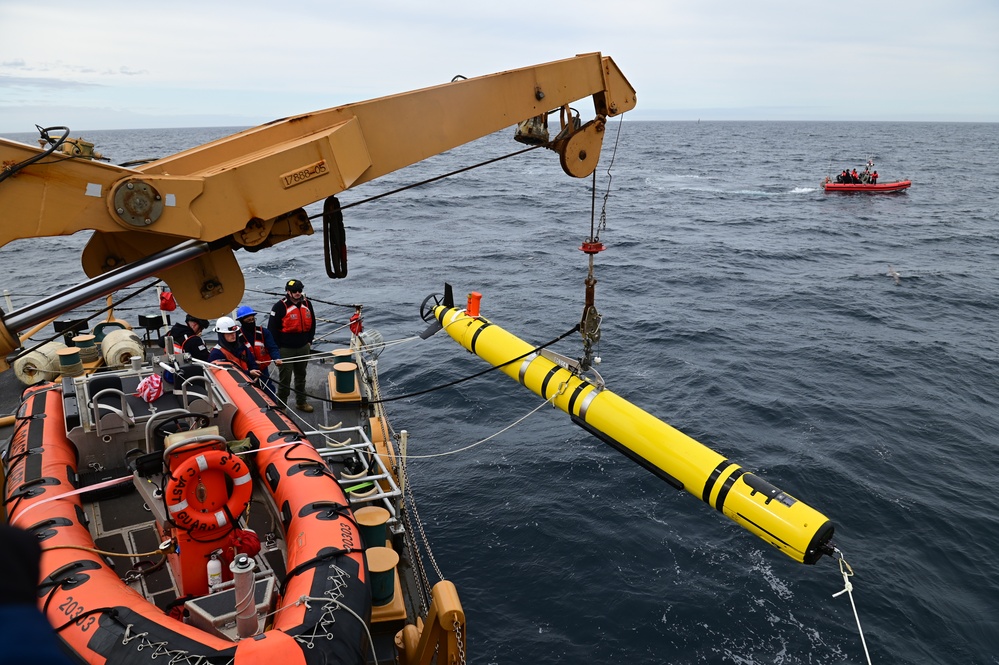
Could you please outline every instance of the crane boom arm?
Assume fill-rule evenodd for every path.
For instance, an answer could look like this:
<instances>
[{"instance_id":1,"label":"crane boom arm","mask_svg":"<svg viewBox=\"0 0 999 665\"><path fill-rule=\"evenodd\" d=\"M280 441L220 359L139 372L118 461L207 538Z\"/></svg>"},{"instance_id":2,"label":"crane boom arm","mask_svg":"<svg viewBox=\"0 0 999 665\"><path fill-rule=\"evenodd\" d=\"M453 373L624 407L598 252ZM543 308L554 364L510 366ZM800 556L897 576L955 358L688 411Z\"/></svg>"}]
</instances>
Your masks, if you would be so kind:
<instances>
[{"instance_id":1,"label":"crane boom arm","mask_svg":"<svg viewBox=\"0 0 999 665\"><path fill-rule=\"evenodd\" d=\"M0 233L0 247L17 238L68 235L87 228L107 232L136 231L179 238L194 238L209 242L244 231L256 220L272 220L299 208L509 126L591 96L597 116L613 116L635 107L635 92L610 58L589 54L550 63L465 80L277 120L133 169L78 160L32 165L0 185L0 209L4 210ZM0 157L6 163L19 162L39 152L36 148L0 140ZM252 228L236 243L251 246L268 234Z\"/></svg>"},{"instance_id":2,"label":"crane boom arm","mask_svg":"<svg viewBox=\"0 0 999 665\"><path fill-rule=\"evenodd\" d=\"M302 207L517 123L561 109L565 126L549 147L559 153L564 171L579 178L593 173L599 158L605 119L633 109L637 95L611 58L593 53L539 65L478 77L277 120L132 169L57 154L32 162L42 150L0 138L0 247L16 239L72 234L88 228L94 231L81 260L90 280L85 291L104 294L153 274L167 282L185 311L206 318L234 309L243 297L243 279L233 248L260 249L313 231ZM11 322L27 323L62 314L75 298L55 296L47 307L6 317ZM591 97L595 118L584 124L573 123L568 105ZM0 353L17 348L16 331L0 319ZM184 243L200 242L200 249Z\"/></svg>"}]
</instances>

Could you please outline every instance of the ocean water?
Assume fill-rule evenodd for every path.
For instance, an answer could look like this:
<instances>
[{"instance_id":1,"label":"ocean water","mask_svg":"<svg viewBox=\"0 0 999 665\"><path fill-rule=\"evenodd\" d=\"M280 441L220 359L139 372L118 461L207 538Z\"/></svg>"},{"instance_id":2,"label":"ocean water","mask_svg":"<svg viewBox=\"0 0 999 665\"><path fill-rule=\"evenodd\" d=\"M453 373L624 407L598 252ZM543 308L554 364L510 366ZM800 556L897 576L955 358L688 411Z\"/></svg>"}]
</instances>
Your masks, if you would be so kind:
<instances>
[{"instance_id":1,"label":"ocean water","mask_svg":"<svg viewBox=\"0 0 999 665\"><path fill-rule=\"evenodd\" d=\"M482 292L482 315L530 342L543 343L573 328L582 312L587 260L578 248L596 223L607 249L595 257L596 305L603 316L598 369L612 390L821 511L837 524L836 542L852 568L852 595L872 663L999 663L999 575L994 560L999 544L999 382L996 377L999 300L999 128L997 124L637 122L611 122L595 183L562 175L556 155L540 150L345 210L350 275L342 281L325 278L319 234L255 254L238 253L247 278L246 303L265 310L290 277L302 279L319 308L331 350L346 338L338 330L353 310L338 305L363 302L366 325L391 342L378 361L393 426L410 432L410 476L436 564L457 585L467 614L469 663L866 663L855 615L837 563L826 557L813 567L795 563L688 494L671 488L581 429L498 372L420 396L407 396L481 371L485 364L442 334L420 341L419 303L449 281L460 301L470 291ZM14 242L0 251L14 305L81 280L77 254L86 237ZM343 205L518 150L507 130L341 194ZM215 128L81 133L115 162L166 155L234 131ZM874 158L882 181L910 178L914 186L907 193L875 196L824 194L819 180ZM553 348L570 357L582 353L575 334ZM323 371L311 370L316 392Z\"/></svg>"}]
</instances>

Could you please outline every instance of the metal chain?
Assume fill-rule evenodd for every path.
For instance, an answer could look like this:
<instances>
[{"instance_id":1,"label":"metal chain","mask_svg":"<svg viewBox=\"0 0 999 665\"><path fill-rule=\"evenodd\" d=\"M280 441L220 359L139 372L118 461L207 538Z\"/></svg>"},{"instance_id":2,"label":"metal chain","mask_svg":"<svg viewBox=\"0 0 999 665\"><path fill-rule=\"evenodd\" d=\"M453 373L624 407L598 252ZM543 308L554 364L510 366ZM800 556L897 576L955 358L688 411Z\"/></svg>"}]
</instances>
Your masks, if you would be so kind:
<instances>
[{"instance_id":1,"label":"metal chain","mask_svg":"<svg viewBox=\"0 0 999 665\"><path fill-rule=\"evenodd\" d=\"M439 579L443 580L444 578L433 555L430 545L417 510L416 501L409 482L404 463L399 465L405 482L403 482L404 501L408 500L410 509L405 512L406 526L410 534L418 533L424 549ZM396 433L387 431L390 427L384 413L384 404L381 398L377 372L374 367L371 374L372 395L376 411L382 427L383 437L387 440L389 435L396 440ZM429 582L422 565L422 560L417 551L414 557L416 565L420 570L428 597L430 588ZM410 512L415 518L417 532L413 530ZM414 543L415 548L420 548Z\"/></svg>"},{"instance_id":2,"label":"metal chain","mask_svg":"<svg viewBox=\"0 0 999 665\"><path fill-rule=\"evenodd\" d=\"M406 532L406 542L410 547L412 564L419 582L420 594L420 613L425 617L429 610L429 601L432 590L420 551L420 547L414 536L417 532L414 528L411 513L419 520L415 499L408 480L408 472L400 442L400 455L396 469L400 482L400 487L403 492L403 504L408 503L410 507L401 511ZM398 440L397 434L393 431L385 415L385 410L381 400L380 386L377 368L377 361L373 360L366 364L371 369L368 377L372 400L375 405L375 414L379 421L384 440ZM434 562L429 543L420 523L419 529L428 557ZM356 351L360 351L360 345L355 345L356 335L352 337L352 348ZM440 574L435 562L435 570Z\"/></svg>"},{"instance_id":3,"label":"metal chain","mask_svg":"<svg viewBox=\"0 0 999 665\"><path fill-rule=\"evenodd\" d=\"M454 628L458 650L459 662L461 665L465 665L466 661L464 646L462 638L462 631L456 616L454 619Z\"/></svg>"},{"instance_id":4,"label":"metal chain","mask_svg":"<svg viewBox=\"0 0 999 665\"><path fill-rule=\"evenodd\" d=\"M410 544L411 556L411 560L418 578L421 596L420 612L421 616L426 616L429 610L429 605L428 601L431 595L431 588L427 574L420 553L418 544L412 537L415 532L410 515L410 510L406 509L403 513L407 534L411 537L406 540ZM409 499L410 506L412 504L412 497L409 493L408 484L405 490L406 494L404 500Z\"/></svg>"},{"instance_id":5,"label":"metal chain","mask_svg":"<svg viewBox=\"0 0 999 665\"><path fill-rule=\"evenodd\" d=\"M420 538L426 551L427 557L431 563L435 572L440 580L445 579L433 555L428 538L425 533L422 521L419 515L416 507L415 498L412 494L411 483L407 486L407 493L410 500L410 507L413 514Z\"/></svg>"}]
</instances>

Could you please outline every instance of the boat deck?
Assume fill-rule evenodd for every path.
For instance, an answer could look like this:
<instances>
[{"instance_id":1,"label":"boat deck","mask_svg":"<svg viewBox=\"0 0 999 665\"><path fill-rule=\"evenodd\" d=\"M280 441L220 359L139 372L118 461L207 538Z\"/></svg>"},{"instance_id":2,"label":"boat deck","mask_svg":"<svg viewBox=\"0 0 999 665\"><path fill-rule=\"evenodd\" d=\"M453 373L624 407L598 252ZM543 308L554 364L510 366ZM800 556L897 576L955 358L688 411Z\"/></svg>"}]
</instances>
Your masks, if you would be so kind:
<instances>
[{"instance_id":1,"label":"boat deck","mask_svg":"<svg viewBox=\"0 0 999 665\"><path fill-rule=\"evenodd\" d=\"M372 431L367 408L362 407L359 394L324 400L314 413L288 412L323 459L330 474L337 478L353 511L374 504L390 512L387 527L388 545L401 555L396 572L393 600L386 605L373 607L370 628L375 654L368 653L368 663L397 663L396 635L410 619L421 614L421 592L411 560L412 552L402 513L402 492L367 431ZM95 546L122 581L166 613L183 611L188 623L206 624L208 629L235 640L236 624L231 585L195 601L182 597L171 567L157 551L164 539L156 524L163 521L164 502L139 482L133 482L131 467L107 468L100 464L84 465L88 443L82 442L79 486L85 487L108 481L121 481L111 486L81 495ZM280 514L259 483L255 483L243 528L254 531L260 539L261 549L255 558L260 625L266 625L268 611L274 606L275 589L285 577L286 547ZM120 388L136 422L149 417L150 405L134 394L142 373L119 373ZM1 412L12 415L19 405L12 399L24 390L11 371L0 375ZM96 429L96 418L91 409L73 413L71 408L66 413L67 431L81 428L81 421ZM156 402L153 412L190 407L168 392ZM0 427L0 451L5 451L15 430L13 426ZM358 459L364 459L369 467L360 477L349 473ZM63 402L70 407L75 403L71 378L62 382L69 395ZM149 488L162 486L161 479L152 478ZM332 372L328 379L313 379L333 386ZM127 460L130 454L123 454L115 459Z\"/></svg>"}]
</instances>

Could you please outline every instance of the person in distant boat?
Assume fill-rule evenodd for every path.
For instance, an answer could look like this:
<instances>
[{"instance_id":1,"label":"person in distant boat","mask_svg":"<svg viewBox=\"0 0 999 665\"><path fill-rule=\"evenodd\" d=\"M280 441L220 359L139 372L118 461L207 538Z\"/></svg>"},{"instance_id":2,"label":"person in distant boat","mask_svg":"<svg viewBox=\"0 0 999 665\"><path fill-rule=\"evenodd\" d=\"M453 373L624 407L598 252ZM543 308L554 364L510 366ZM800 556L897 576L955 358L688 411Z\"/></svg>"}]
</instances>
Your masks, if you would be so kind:
<instances>
[{"instance_id":1,"label":"person in distant boat","mask_svg":"<svg viewBox=\"0 0 999 665\"><path fill-rule=\"evenodd\" d=\"M250 306L242 305L236 310L236 319L241 326L243 338L249 343L261 374L265 386L270 393L276 395L275 387L268 368L272 362L280 368L282 362L279 348L274 340L273 336L267 328L256 325L256 313Z\"/></svg>"},{"instance_id":2,"label":"person in distant boat","mask_svg":"<svg viewBox=\"0 0 999 665\"><path fill-rule=\"evenodd\" d=\"M205 361L209 360L209 352L200 334L210 326L210 321L187 313L185 323L176 323L167 334L172 337L175 345L195 359Z\"/></svg>"},{"instance_id":3,"label":"person in distant boat","mask_svg":"<svg viewBox=\"0 0 999 665\"><path fill-rule=\"evenodd\" d=\"M855 167L852 171L851 176L851 182L855 184L859 184L860 183L860 179L856 169Z\"/></svg>"},{"instance_id":4,"label":"person in distant boat","mask_svg":"<svg viewBox=\"0 0 999 665\"><path fill-rule=\"evenodd\" d=\"M845 168L841 173L836 179L836 183L845 184L851 181L847 170Z\"/></svg>"},{"instance_id":5,"label":"person in distant boat","mask_svg":"<svg viewBox=\"0 0 999 665\"><path fill-rule=\"evenodd\" d=\"M871 175L871 184L877 184L878 174L879 173L875 170L874 170Z\"/></svg>"},{"instance_id":6,"label":"person in distant boat","mask_svg":"<svg viewBox=\"0 0 999 665\"><path fill-rule=\"evenodd\" d=\"M870 174L869 167L866 167L860 177L861 183L866 184L870 183Z\"/></svg>"},{"instance_id":7,"label":"person in distant boat","mask_svg":"<svg viewBox=\"0 0 999 665\"><path fill-rule=\"evenodd\" d=\"M311 345L315 337L316 321L312 304L304 295L304 285L300 280L292 279L285 284L286 296L276 303L269 313L268 328L272 334L279 348L280 357L285 361L279 368L278 399L283 405L289 396L293 378L296 397L296 409L307 413L315 410L307 401L306 385L308 357L311 353Z\"/></svg>"},{"instance_id":8,"label":"person in distant boat","mask_svg":"<svg viewBox=\"0 0 999 665\"><path fill-rule=\"evenodd\" d=\"M230 361L240 367L252 377L256 379L261 377L261 372L258 366L251 347L242 336L240 327L231 317L220 317L216 322L215 330L218 334L218 344L211 350L209 358L212 362L222 360Z\"/></svg>"}]
</instances>

